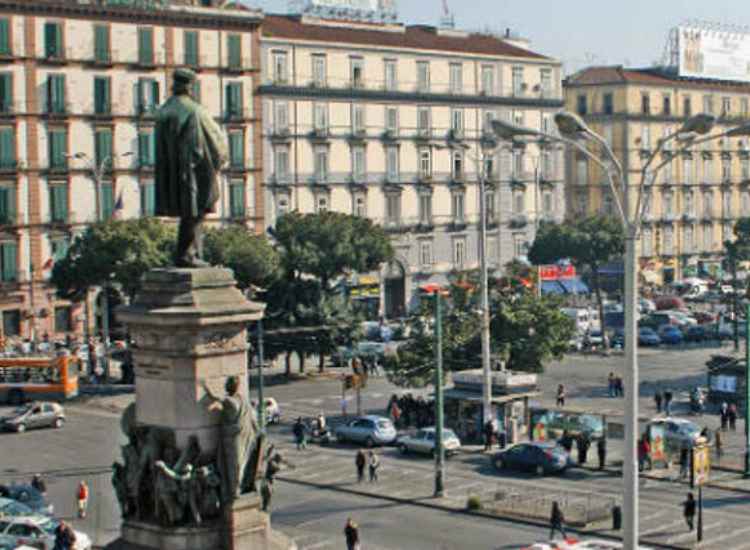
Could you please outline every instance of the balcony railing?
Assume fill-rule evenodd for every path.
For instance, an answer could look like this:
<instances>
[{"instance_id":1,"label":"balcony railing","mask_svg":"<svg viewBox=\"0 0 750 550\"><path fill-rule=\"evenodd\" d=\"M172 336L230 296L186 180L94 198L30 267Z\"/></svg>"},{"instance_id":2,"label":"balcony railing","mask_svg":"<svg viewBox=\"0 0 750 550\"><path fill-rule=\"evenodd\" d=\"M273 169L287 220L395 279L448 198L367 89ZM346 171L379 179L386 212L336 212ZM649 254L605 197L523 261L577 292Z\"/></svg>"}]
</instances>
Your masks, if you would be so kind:
<instances>
[{"instance_id":1,"label":"balcony railing","mask_svg":"<svg viewBox=\"0 0 750 550\"><path fill-rule=\"evenodd\" d=\"M15 211L8 211L4 212L0 211L0 226L12 226L17 224L18 216Z\"/></svg>"}]
</instances>

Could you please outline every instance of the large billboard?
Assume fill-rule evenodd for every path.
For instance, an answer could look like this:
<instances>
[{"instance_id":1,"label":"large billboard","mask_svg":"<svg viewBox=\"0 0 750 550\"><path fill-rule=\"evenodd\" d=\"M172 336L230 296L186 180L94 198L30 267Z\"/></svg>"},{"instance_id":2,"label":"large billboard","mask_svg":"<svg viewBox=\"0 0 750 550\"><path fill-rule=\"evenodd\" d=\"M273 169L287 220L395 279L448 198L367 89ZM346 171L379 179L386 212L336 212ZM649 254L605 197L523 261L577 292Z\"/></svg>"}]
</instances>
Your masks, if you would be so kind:
<instances>
[{"instance_id":1,"label":"large billboard","mask_svg":"<svg viewBox=\"0 0 750 550\"><path fill-rule=\"evenodd\" d=\"M379 3L378 0L310 0L310 6L337 9L345 9L349 10L358 9L368 11L377 11L379 7Z\"/></svg>"},{"instance_id":2,"label":"large billboard","mask_svg":"<svg viewBox=\"0 0 750 550\"><path fill-rule=\"evenodd\" d=\"M750 34L745 33L706 28L698 26L680 26L678 30L679 36L679 74L683 77L703 78L723 80L750 82Z\"/></svg>"}]
</instances>

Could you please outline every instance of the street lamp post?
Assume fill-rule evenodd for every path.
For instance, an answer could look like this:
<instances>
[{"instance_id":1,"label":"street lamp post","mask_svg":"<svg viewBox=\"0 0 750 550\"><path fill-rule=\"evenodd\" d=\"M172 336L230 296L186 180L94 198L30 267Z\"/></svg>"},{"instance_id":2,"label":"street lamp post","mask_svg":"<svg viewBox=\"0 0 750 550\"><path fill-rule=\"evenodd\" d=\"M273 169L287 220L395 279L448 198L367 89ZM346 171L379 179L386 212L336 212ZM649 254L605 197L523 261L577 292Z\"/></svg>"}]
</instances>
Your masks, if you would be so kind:
<instances>
[{"instance_id":1,"label":"street lamp post","mask_svg":"<svg viewBox=\"0 0 750 550\"><path fill-rule=\"evenodd\" d=\"M436 416L435 439L435 476L434 497L439 498L444 496L444 457L443 436L444 422L443 399L443 365L442 342L442 323L441 300L441 291L439 288L434 290L435 308L435 360L436 364L435 373L435 400Z\"/></svg>"},{"instance_id":2,"label":"street lamp post","mask_svg":"<svg viewBox=\"0 0 750 550\"><path fill-rule=\"evenodd\" d=\"M724 137L750 135L750 124L699 139L695 136L709 134L716 120L711 115L699 114L688 119L679 130L659 140L658 145L643 165L635 203L631 199L623 167L605 139L594 132L576 115L566 112L556 114L555 121L561 137L499 121L493 121L493 129L499 137L510 140L519 137L541 137L570 146L600 167L606 175L624 228L626 241L625 260L625 332L625 453L623 463L624 489L623 493L624 546L625 550L635 550L638 546L638 480L637 447L638 425L638 389L637 328L637 247L643 214L647 206L643 199L644 188L653 183L658 172L671 161L671 157L651 168L653 162L670 141L677 140L681 143L680 153L698 144ZM591 139L605 151L605 159L599 158L580 143L580 139ZM615 180L615 173L621 187L622 201Z\"/></svg>"}]
</instances>

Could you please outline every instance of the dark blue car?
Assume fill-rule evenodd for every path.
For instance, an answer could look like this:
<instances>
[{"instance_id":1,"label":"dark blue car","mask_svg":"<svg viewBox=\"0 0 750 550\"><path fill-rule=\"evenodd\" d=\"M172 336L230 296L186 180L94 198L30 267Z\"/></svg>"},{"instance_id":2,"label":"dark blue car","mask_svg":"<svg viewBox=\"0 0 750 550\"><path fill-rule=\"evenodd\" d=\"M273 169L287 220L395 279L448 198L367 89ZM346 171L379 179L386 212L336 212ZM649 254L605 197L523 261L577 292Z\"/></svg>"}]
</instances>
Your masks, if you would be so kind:
<instances>
[{"instance_id":1,"label":"dark blue car","mask_svg":"<svg viewBox=\"0 0 750 550\"><path fill-rule=\"evenodd\" d=\"M638 337L639 345L644 346L657 346L661 343L661 339L657 333L651 328L647 327L641 327L639 330Z\"/></svg>"},{"instance_id":2,"label":"dark blue car","mask_svg":"<svg viewBox=\"0 0 750 550\"><path fill-rule=\"evenodd\" d=\"M564 450L553 442L528 442L515 445L494 455L491 462L498 471L507 469L534 473L538 475L545 475L553 473L560 473L573 464L570 457Z\"/></svg>"},{"instance_id":3,"label":"dark blue car","mask_svg":"<svg viewBox=\"0 0 750 550\"><path fill-rule=\"evenodd\" d=\"M0 497L12 499L25 505L32 509L36 513L47 515L52 515L54 512L54 506L48 502L43 494L29 484L15 484L11 485L0 485Z\"/></svg>"},{"instance_id":4,"label":"dark blue car","mask_svg":"<svg viewBox=\"0 0 750 550\"><path fill-rule=\"evenodd\" d=\"M683 336L682 332L678 327L671 325L663 325L659 330L659 336L662 342L663 343L673 345L679 344L683 342Z\"/></svg>"}]
</instances>

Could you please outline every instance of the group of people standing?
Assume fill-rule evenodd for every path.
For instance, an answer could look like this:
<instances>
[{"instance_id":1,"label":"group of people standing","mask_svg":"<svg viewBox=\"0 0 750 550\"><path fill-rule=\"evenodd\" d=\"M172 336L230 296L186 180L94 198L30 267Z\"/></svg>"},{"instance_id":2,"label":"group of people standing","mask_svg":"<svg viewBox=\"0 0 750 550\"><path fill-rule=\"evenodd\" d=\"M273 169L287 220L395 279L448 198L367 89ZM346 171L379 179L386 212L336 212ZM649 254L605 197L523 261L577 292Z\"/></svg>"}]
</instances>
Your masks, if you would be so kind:
<instances>
[{"instance_id":1,"label":"group of people standing","mask_svg":"<svg viewBox=\"0 0 750 550\"><path fill-rule=\"evenodd\" d=\"M614 372L610 372L608 376L608 393L609 397L613 398L618 397L624 397L624 387L623 380L621 376L617 375L616 376Z\"/></svg>"},{"instance_id":2,"label":"group of people standing","mask_svg":"<svg viewBox=\"0 0 750 550\"><path fill-rule=\"evenodd\" d=\"M365 476L365 468L368 467L369 471L369 481L373 483L378 481L378 470L380 466L380 460L377 454L372 450L370 450L366 453L363 449L359 449L355 457L355 461L358 483L363 483Z\"/></svg>"},{"instance_id":3,"label":"group of people standing","mask_svg":"<svg viewBox=\"0 0 750 550\"><path fill-rule=\"evenodd\" d=\"M386 413L391 419L396 427L400 429L414 426L418 428L434 425L435 418L434 407L434 402L425 400L422 396L415 397L410 393L406 393L400 397L395 394L392 395L388 402L386 409Z\"/></svg>"}]
</instances>

